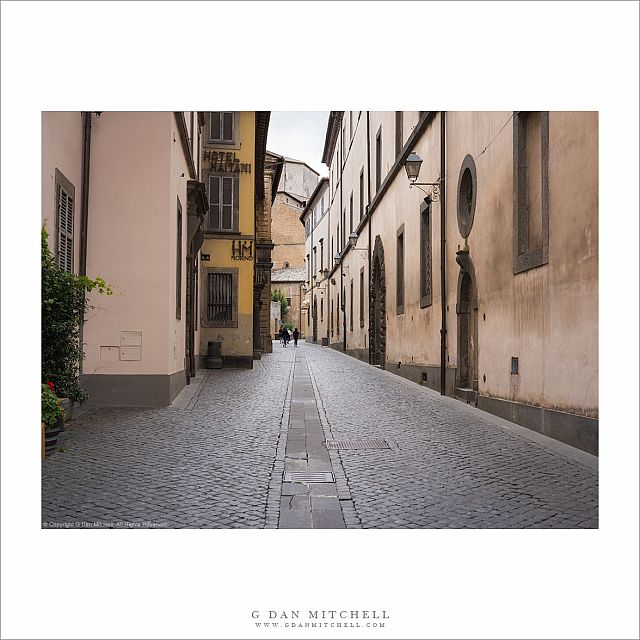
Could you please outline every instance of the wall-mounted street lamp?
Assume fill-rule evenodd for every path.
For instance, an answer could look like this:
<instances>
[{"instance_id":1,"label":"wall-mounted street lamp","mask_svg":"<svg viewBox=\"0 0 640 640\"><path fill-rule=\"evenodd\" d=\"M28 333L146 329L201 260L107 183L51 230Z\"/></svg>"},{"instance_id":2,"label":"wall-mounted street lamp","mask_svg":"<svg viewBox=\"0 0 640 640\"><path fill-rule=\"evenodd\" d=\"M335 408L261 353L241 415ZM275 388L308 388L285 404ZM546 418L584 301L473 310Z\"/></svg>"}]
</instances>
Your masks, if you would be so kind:
<instances>
[{"instance_id":1,"label":"wall-mounted street lamp","mask_svg":"<svg viewBox=\"0 0 640 640\"><path fill-rule=\"evenodd\" d=\"M422 160L415 151L412 151L405 161L405 168L410 184L410 188L424 186L429 186L433 187L432 192L428 193L422 189L419 189L427 195L428 201L438 201L440 193L440 181L436 182L420 183L417 182L423 160Z\"/></svg>"},{"instance_id":2,"label":"wall-mounted street lamp","mask_svg":"<svg viewBox=\"0 0 640 640\"><path fill-rule=\"evenodd\" d=\"M336 253L334 257L334 265L337 266L340 264L341 258L340 254L338 253Z\"/></svg>"},{"instance_id":3,"label":"wall-mounted street lamp","mask_svg":"<svg viewBox=\"0 0 640 640\"><path fill-rule=\"evenodd\" d=\"M368 247L362 248L357 247L358 236L355 232L351 232L349 236L349 242L351 250L361 252L368 254ZM364 256L360 256L363 258L364 260Z\"/></svg>"},{"instance_id":4,"label":"wall-mounted street lamp","mask_svg":"<svg viewBox=\"0 0 640 640\"><path fill-rule=\"evenodd\" d=\"M329 269L327 268L325 268L320 271L321 277L322 275L323 280L325 280L328 278L329 274Z\"/></svg>"}]
</instances>

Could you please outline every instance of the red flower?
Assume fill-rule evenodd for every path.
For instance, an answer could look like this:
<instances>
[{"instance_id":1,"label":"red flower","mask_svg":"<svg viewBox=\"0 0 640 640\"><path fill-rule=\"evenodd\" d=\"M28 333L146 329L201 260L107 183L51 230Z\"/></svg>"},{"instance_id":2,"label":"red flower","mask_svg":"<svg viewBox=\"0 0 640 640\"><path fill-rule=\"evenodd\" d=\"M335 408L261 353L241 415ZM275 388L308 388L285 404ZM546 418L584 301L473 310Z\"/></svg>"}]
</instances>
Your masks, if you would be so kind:
<instances>
[{"instance_id":1,"label":"red flower","mask_svg":"<svg viewBox=\"0 0 640 640\"><path fill-rule=\"evenodd\" d=\"M54 385L55 384L51 382L47 382L47 384L51 390L51 391L55 391Z\"/></svg>"}]
</instances>

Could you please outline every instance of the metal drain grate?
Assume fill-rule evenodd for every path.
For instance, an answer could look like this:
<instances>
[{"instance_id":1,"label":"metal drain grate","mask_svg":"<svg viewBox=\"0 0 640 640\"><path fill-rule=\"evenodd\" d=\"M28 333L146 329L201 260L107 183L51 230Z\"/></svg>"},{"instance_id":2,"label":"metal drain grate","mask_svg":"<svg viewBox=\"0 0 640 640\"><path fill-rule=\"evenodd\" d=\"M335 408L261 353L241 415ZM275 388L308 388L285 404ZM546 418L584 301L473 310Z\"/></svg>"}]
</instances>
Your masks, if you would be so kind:
<instances>
[{"instance_id":1,"label":"metal drain grate","mask_svg":"<svg viewBox=\"0 0 640 640\"><path fill-rule=\"evenodd\" d=\"M370 438L368 439L332 440L326 442L326 447L328 450L332 450L340 449L338 450L359 449L389 449L391 448L385 440L380 438Z\"/></svg>"},{"instance_id":2,"label":"metal drain grate","mask_svg":"<svg viewBox=\"0 0 640 640\"><path fill-rule=\"evenodd\" d=\"M284 472L284 482L315 483L331 483L336 482L332 472L299 472L295 471L293 472Z\"/></svg>"}]
</instances>

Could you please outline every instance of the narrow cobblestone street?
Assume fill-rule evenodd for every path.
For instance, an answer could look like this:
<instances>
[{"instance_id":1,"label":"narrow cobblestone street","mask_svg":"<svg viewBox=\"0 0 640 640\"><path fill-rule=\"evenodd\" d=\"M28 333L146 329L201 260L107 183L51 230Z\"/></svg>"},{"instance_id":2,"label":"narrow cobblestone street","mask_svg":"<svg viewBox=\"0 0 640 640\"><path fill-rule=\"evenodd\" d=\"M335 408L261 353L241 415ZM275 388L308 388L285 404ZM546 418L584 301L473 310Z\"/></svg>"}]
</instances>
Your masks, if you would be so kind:
<instances>
[{"instance_id":1,"label":"narrow cobblestone street","mask_svg":"<svg viewBox=\"0 0 640 640\"><path fill-rule=\"evenodd\" d=\"M43 527L359 528L591 528L598 526L597 461L544 437L529 437L518 427L395 376L328 349L302 343L297 348L274 343L274 353L255 363L253 370L204 370L173 406L162 409L94 409L75 419L59 440L61 448L43 464Z\"/></svg>"}]
</instances>

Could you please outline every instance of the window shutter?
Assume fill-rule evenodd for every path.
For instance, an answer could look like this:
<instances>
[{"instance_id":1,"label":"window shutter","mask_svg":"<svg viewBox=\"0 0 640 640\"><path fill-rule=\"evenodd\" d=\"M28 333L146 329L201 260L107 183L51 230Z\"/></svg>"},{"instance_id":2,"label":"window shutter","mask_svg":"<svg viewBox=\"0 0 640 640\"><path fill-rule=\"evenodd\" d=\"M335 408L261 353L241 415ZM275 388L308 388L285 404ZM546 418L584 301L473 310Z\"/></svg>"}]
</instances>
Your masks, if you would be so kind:
<instances>
[{"instance_id":1,"label":"window shutter","mask_svg":"<svg viewBox=\"0 0 640 640\"><path fill-rule=\"evenodd\" d=\"M59 187L58 216L58 265L63 269L69 272L73 271L73 230L74 208L74 200L63 187Z\"/></svg>"},{"instance_id":2,"label":"window shutter","mask_svg":"<svg viewBox=\"0 0 640 640\"><path fill-rule=\"evenodd\" d=\"M221 136L221 112L210 112L210 136L211 140L220 140Z\"/></svg>"},{"instance_id":3,"label":"window shutter","mask_svg":"<svg viewBox=\"0 0 640 640\"><path fill-rule=\"evenodd\" d=\"M226 142L233 142L233 130L234 116L234 112L223 112L222 117L223 123L223 134L222 139Z\"/></svg>"},{"instance_id":4,"label":"window shutter","mask_svg":"<svg viewBox=\"0 0 640 640\"><path fill-rule=\"evenodd\" d=\"M216 176L210 176L209 183L210 213L209 228L212 230L220 230L220 178Z\"/></svg>"},{"instance_id":5,"label":"window shutter","mask_svg":"<svg viewBox=\"0 0 640 640\"><path fill-rule=\"evenodd\" d=\"M233 231L233 190L233 181L234 181L233 177L221 177L222 185L222 196L221 203L222 207L221 218L221 229L227 231Z\"/></svg>"}]
</instances>

